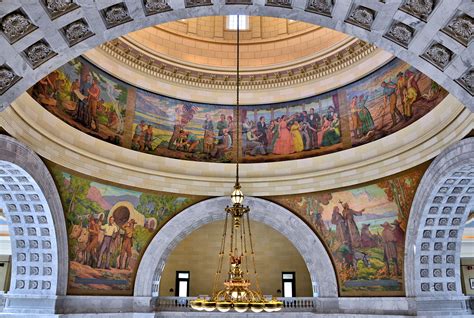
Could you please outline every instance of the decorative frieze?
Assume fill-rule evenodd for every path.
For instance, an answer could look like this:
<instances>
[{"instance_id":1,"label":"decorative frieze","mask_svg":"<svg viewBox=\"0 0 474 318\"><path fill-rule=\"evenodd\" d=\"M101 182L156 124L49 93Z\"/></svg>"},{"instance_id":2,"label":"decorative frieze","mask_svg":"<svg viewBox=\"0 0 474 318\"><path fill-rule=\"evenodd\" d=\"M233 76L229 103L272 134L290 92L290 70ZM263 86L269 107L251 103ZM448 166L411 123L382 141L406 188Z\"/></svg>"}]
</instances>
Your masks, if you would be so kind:
<instances>
[{"instance_id":1,"label":"decorative frieze","mask_svg":"<svg viewBox=\"0 0 474 318\"><path fill-rule=\"evenodd\" d=\"M287 8L292 8L292 0L266 0L266 6L271 6Z\"/></svg>"},{"instance_id":2,"label":"decorative frieze","mask_svg":"<svg viewBox=\"0 0 474 318\"><path fill-rule=\"evenodd\" d=\"M409 43L411 42L413 38L415 33L415 29L410 26L403 23L399 21L393 21L389 29L384 36L386 38L400 45L405 48L408 48Z\"/></svg>"},{"instance_id":3,"label":"decorative frieze","mask_svg":"<svg viewBox=\"0 0 474 318\"><path fill-rule=\"evenodd\" d=\"M45 40L40 40L27 48L23 51L23 55L32 68L34 69L58 54L54 51L53 51Z\"/></svg>"},{"instance_id":4,"label":"decorative frieze","mask_svg":"<svg viewBox=\"0 0 474 318\"><path fill-rule=\"evenodd\" d=\"M3 17L0 21L0 25L2 33L6 38L11 45L33 31L38 28L36 27L22 10L17 10Z\"/></svg>"},{"instance_id":5,"label":"decorative frieze","mask_svg":"<svg viewBox=\"0 0 474 318\"><path fill-rule=\"evenodd\" d=\"M404 0L402 4L399 9L421 20L426 22L428 18L431 14L435 8L436 4L436 0Z\"/></svg>"},{"instance_id":6,"label":"decorative frieze","mask_svg":"<svg viewBox=\"0 0 474 318\"><path fill-rule=\"evenodd\" d=\"M202 6L206 6L213 5L212 1L210 0L185 0L185 7L188 8Z\"/></svg>"},{"instance_id":7,"label":"decorative frieze","mask_svg":"<svg viewBox=\"0 0 474 318\"><path fill-rule=\"evenodd\" d=\"M53 20L61 16L78 8L79 8L79 4L78 6L73 0L41 0L41 2L47 13L49 17Z\"/></svg>"},{"instance_id":8,"label":"decorative frieze","mask_svg":"<svg viewBox=\"0 0 474 318\"><path fill-rule=\"evenodd\" d=\"M459 11L458 14L450 20L448 24L442 29L442 31L456 40L465 46L468 46L474 36L474 19L468 15Z\"/></svg>"},{"instance_id":9,"label":"decorative frieze","mask_svg":"<svg viewBox=\"0 0 474 318\"><path fill-rule=\"evenodd\" d=\"M70 47L94 35L85 19L79 19L69 24L62 28L62 32L67 42Z\"/></svg>"},{"instance_id":10,"label":"decorative frieze","mask_svg":"<svg viewBox=\"0 0 474 318\"><path fill-rule=\"evenodd\" d=\"M350 11L345 21L345 22L350 23L370 31L373 23L375 19L376 14L375 10L362 6L358 5L360 6L353 6Z\"/></svg>"},{"instance_id":11,"label":"decorative frieze","mask_svg":"<svg viewBox=\"0 0 474 318\"><path fill-rule=\"evenodd\" d=\"M454 57L454 53L449 49L443 45L437 42L433 42L428 48L421 56L426 60L440 69L444 70Z\"/></svg>"},{"instance_id":12,"label":"decorative frieze","mask_svg":"<svg viewBox=\"0 0 474 318\"><path fill-rule=\"evenodd\" d=\"M125 3L120 3L113 5L100 11L107 29L109 29L127 22L131 21L132 19L129 14L128 10Z\"/></svg>"},{"instance_id":13,"label":"decorative frieze","mask_svg":"<svg viewBox=\"0 0 474 318\"><path fill-rule=\"evenodd\" d=\"M14 73L14 72L8 65L4 64L4 65L0 66L0 95L4 94L5 92L17 82L21 79L21 77Z\"/></svg>"},{"instance_id":14,"label":"decorative frieze","mask_svg":"<svg viewBox=\"0 0 474 318\"><path fill-rule=\"evenodd\" d=\"M172 9L166 0L143 0L143 6L145 13L146 17L147 16L168 11L171 11Z\"/></svg>"},{"instance_id":15,"label":"decorative frieze","mask_svg":"<svg viewBox=\"0 0 474 318\"><path fill-rule=\"evenodd\" d=\"M474 96L474 68L472 68L469 70L456 80L456 82L460 85L472 95ZM460 214L464 213L464 209L461 207L459 207L459 214ZM458 213L458 211L455 212Z\"/></svg>"},{"instance_id":16,"label":"decorative frieze","mask_svg":"<svg viewBox=\"0 0 474 318\"><path fill-rule=\"evenodd\" d=\"M307 5L305 11L306 11L326 16L331 17L332 17L332 12L334 5L334 0L308 0Z\"/></svg>"}]
</instances>

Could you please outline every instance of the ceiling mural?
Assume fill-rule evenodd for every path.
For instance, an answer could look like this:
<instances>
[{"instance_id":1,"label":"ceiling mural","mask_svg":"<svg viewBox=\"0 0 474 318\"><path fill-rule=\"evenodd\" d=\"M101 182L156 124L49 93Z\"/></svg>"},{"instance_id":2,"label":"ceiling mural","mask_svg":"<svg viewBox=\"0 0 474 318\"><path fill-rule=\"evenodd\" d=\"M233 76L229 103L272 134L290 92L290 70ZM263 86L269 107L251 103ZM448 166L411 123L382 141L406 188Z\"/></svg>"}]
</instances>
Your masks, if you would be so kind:
<instances>
[{"instance_id":1,"label":"ceiling mural","mask_svg":"<svg viewBox=\"0 0 474 318\"><path fill-rule=\"evenodd\" d=\"M147 192L108 184L70 171L54 164L50 163L49 167L59 191L64 210L68 235L69 259L68 294L88 295L92 294L111 295L132 295L135 277L139 262L148 244L159 229L172 217L187 207L203 199L202 197L155 192Z\"/></svg>"},{"instance_id":2,"label":"ceiling mural","mask_svg":"<svg viewBox=\"0 0 474 318\"><path fill-rule=\"evenodd\" d=\"M82 58L76 58L41 80L29 90L30 95L50 112L75 128L92 136L129 149L172 158L212 162L234 162L236 155L236 114L232 105L218 105L197 103L167 97L129 85L111 76ZM447 92L435 82L416 69L398 59L394 59L386 65L369 75L353 83L332 91L312 97L281 103L262 105L247 105L242 107L241 140L243 162L258 162L287 160L305 158L343 150L379 139L404 128L430 111L447 96Z\"/></svg>"},{"instance_id":3,"label":"ceiling mural","mask_svg":"<svg viewBox=\"0 0 474 318\"><path fill-rule=\"evenodd\" d=\"M405 233L412 203L416 190L427 167L427 163L402 173L361 185L315 193L269 197L269 199L289 209L301 217L320 237L330 253L334 262L339 284L339 291L341 296L404 296L404 278Z\"/></svg>"}]
</instances>

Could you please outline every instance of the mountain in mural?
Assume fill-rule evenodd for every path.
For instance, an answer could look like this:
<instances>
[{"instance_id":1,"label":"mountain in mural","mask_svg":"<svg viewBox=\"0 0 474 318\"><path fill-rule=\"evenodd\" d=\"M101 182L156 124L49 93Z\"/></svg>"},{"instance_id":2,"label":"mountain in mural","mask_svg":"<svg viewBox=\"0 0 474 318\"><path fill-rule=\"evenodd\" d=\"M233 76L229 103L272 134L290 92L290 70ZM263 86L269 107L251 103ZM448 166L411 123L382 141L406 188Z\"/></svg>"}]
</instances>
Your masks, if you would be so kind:
<instances>
[{"instance_id":1,"label":"mountain in mural","mask_svg":"<svg viewBox=\"0 0 474 318\"><path fill-rule=\"evenodd\" d=\"M111 206L112 208L112 204L110 204L108 200L105 200L100 191L98 188L91 186L89 190L87 195L87 199L96 202L105 210L110 210Z\"/></svg>"}]
</instances>

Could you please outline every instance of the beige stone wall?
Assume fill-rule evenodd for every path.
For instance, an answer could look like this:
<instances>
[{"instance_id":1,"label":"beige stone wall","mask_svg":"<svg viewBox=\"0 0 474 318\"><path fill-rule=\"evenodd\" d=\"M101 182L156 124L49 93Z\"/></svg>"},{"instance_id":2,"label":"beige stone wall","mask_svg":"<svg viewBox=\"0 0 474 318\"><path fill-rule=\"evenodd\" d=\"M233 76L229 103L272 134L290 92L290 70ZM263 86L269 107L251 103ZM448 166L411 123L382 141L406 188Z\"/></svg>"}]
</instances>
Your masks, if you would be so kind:
<instances>
[{"instance_id":1,"label":"beige stone wall","mask_svg":"<svg viewBox=\"0 0 474 318\"><path fill-rule=\"evenodd\" d=\"M161 280L160 291L160 296L174 296L174 292L170 293L170 288L175 288L176 271L190 271L190 296L209 295L212 291L213 280L217 266L217 256L220 246L224 222L218 221L201 227L192 233L181 242L171 254L165 266ZM312 296L311 282L308 270L301 256L290 242L282 235L270 227L261 223L251 222L252 235L255 245L257 268L262 291L265 295L282 296L276 292L282 289L281 275L283 271L296 271L296 297ZM226 270L227 258L222 269ZM252 274L252 282L254 282Z\"/></svg>"}]
</instances>

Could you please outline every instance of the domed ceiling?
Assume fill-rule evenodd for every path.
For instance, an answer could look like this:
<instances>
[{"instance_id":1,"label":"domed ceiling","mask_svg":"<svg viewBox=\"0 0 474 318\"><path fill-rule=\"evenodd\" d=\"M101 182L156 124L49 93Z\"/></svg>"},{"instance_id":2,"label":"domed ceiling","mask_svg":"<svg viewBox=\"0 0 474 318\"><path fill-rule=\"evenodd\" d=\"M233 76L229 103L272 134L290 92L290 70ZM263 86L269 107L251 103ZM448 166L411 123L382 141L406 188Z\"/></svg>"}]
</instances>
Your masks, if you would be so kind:
<instances>
[{"instance_id":1,"label":"domed ceiling","mask_svg":"<svg viewBox=\"0 0 474 318\"><path fill-rule=\"evenodd\" d=\"M198 103L188 96L182 99L169 97L145 90L128 78L128 84L104 71L84 58L76 58L55 71L31 88L30 93L44 108L70 125L92 136L128 149L171 158L211 162L234 162L237 150L242 153L243 162L264 162L306 158L334 152L365 144L396 132L422 117L442 101L447 94L443 88L416 69L398 59L393 59L364 77L340 87L344 82L333 82L333 89L321 94L301 99L296 88L285 102L242 105L241 123L236 122L236 111L232 104L218 104L212 99L213 87L203 88L209 96L210 103ZM140 50L142 55L134 55L139 60L149 59L148 64L158 64L165 60L182 69L206 71L226 74L235 72L235 32L225 28L225 17L206 17L169 23L135 32L106 45L128 51ZM245 71L256 73L313 63L315 59L330 60L348 52L353 53L351 46L358 41L338 32L303 23L274 18L252 17L247 31L243 31L242 62ZM236 149L236 124L241 125L241 149ZM182 86L176 93L177 97L186 96L186 86ZM235 88L229 87L227 94L235 96ZM360 72L354 64L353 72ZM313 80L315 86L319 81Z\"/></svg>"}]
</instances>

